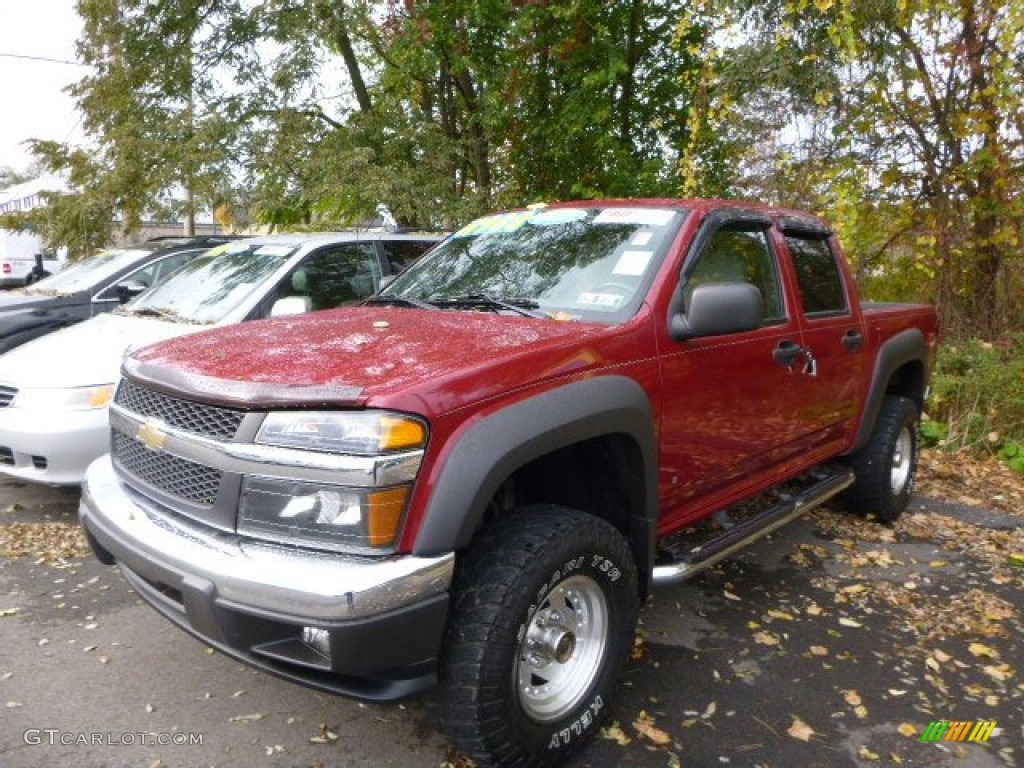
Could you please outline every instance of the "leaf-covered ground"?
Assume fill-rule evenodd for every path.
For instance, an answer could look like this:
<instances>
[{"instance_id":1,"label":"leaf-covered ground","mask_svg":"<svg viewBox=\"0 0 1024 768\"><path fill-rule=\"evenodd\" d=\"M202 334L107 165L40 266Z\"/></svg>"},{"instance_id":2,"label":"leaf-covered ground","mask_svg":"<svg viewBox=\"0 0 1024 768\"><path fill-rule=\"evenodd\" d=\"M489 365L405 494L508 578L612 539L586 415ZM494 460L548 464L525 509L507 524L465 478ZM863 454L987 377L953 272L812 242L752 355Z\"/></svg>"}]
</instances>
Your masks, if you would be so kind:
<instances>
[{"instance_id":1,"label":"leaf-covered ground","mask_svg":"<svg viewBox=\"0 0 1024 768\"><path fill-rule=\"evenodd\" d=\"M1024 764L1024 647L1024 479L997 463L926 451L912 507L897 524L888 527L826 506L688 583L658 590L642 615L634 656L629 662L607 726L572 766L757 766L761 768L927 765L931 768L996 768ZM0 561L25 564L23 584L53 583L61 594L9 595L0 622L44 621L49 629L35 652L49 651L44 639L58 630L66 593L63 574L73 573L88 553L67 498L53 514L9 504L0 511ZM324 750L324 764L347 764L353 736L345 722L329 718L339 705L327 703L320 711L320 730L289 742L284 725L264 756L268 765L292 765L313 746ZM247 726L266 734L269 720L248 721L283 695L270 677L238 669L254 702L252 710L232 710L227 730L211 731L230 744L235 729ZM921 733L931 720L995 720L998 727L987 743L921 743ZM171 710L177 702L132 676L145 670L123 668L118 684L138 688L151 718ZM395 717L395 729L416 733L424 716L416 703L406 710L372 709L373 717ZM472 766L464 757L441 749L433 760L409 752L401 764ZM85 611L107 586L91 578L78 586L74 599ZM146 625L177 640L179 632L148 611L139 616ZM188 753L189 761L221 765L223 753ZM306 706L313 694L285 685L295 707ZM81 633L98 632L92 613L78 618ZM239 686L233 680L211 695L235 699ZM132 653L149 654L153 639L138 637ZM101 581L120 585L115 571L103 569ZM147 765L142 756L121 752L128 764ZM372 753L353 752L353 764L364 764ZM285 724L296 720L296 711L278 712ZM108 671L108 651L100 659L100 677ZM30 675L30 670L13 667L4 675ZM11 695L10 701L28 708L33 702Z\"/></svg>"}]
</instances>

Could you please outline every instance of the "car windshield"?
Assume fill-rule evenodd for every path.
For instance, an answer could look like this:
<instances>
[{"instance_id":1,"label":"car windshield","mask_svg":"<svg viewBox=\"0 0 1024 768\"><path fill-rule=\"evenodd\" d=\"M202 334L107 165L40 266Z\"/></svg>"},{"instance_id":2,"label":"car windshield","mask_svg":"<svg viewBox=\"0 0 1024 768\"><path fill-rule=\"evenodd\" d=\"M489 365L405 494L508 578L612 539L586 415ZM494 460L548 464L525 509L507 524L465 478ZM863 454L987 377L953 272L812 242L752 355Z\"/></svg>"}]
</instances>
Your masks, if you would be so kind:
<instances>
[{"instance_id":1,"label":"car windshield","mask_svg":"<svg viewBox=\"0 0 1024 768\"><path fill-rule=\"evenodd\" d=\"M416 306L430 305L447 309L462 308L614 323L624 321L636 311L686 211L664 208L632 207L598 207L590 208L543 208L493 215L470 223L402 274L374 299Z\"/></svg>"},{"instance_id":2,"label":"car windshield","mask_svg":"<svg viewBox=\"0 0 1024 768\"><path fill-rule=\"evenodd\" d=\"M59 273L43 279L24 289L25 293L35 295L58 295L71 294L88 289L101 283L124 268L128 267L153 252L145 249L117 249L103 251L76 263L69 265Z\"/></svg>"},{"instance_id":3,"label":"car windshield","mask_svg":"<svg viewBox=\"0 0 1024 768\"><path fill-rule=\"evenodd\" d=\"M220 321L243 302L284 264L297 248L296 244L264 244L230 243L213 249L188 262L164 282L159 284L119 310L124 313L156 316L178 321L202 324L212 324Z\"/></svg>"}]
</instances>

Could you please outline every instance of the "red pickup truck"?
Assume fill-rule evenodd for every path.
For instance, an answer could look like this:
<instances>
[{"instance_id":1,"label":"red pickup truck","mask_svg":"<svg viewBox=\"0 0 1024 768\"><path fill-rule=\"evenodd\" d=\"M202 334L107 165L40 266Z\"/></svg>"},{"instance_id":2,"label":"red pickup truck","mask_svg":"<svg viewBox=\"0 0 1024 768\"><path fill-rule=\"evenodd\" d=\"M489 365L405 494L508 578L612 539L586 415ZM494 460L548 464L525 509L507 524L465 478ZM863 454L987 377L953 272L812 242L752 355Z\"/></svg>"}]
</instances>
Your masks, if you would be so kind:
<instances>
[{"instance_id":1,"label":"red pickup truck","mask_svg":"<svg viewBox=\"0 0 1024 768\"><path fill-rule=\"evenodd\" d=\"M639 608L652 586L688 577L833 495L855 510L892 522L908 504L917 461L918 424L938 339L936 315L928 306L860 304L834 232L805 213L737 202L661 200L571 202L488 216L460 230L361 307L243 324L154 345L129 354L111 412L111 454L91 465L79 514L98 558L119 567L138 593L166 617L218 649L274 674L317 688L380 702L438 686L437 713L443 731L480 765L527 766L555 764L594 736L633 638Z\"/></svg>"}]
</instances>

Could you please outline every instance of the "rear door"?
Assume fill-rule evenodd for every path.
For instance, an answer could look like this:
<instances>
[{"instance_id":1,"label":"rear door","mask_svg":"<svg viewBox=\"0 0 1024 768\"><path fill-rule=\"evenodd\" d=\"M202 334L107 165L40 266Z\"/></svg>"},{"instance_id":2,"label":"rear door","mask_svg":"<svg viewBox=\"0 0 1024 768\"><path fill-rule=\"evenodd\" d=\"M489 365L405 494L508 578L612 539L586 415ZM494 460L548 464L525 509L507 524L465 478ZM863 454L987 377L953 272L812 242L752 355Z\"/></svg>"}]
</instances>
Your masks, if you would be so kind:
<instances>
[{"instance_id":1,"label":"rear door","mask_svg":"<svg viewBox=\"0 0 1024 768\"><path fill-rule=\"evenodd\" d=\"M809 447L838 450L854 426L865 380L866 352L862 318L854 297L848 289L850 279L844 270L836 239L830 231L813 222L798 220L783 220L780 229L796 279L799 317L808 358L801 384L806 391L808 405L803 418L813 428Z\"/></svg>"}]
</instances>

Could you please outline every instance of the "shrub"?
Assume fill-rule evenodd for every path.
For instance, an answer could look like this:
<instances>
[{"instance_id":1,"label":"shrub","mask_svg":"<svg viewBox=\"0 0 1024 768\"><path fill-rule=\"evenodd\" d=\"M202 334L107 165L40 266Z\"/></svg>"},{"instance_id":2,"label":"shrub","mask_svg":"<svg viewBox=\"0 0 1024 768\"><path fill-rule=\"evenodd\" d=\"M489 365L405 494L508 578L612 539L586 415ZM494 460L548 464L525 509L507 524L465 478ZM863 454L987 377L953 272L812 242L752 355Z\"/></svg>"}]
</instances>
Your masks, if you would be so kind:
<instances>
[{"instance_id":1,"label":"shrub","mask_svg":"<svg viewBox=\"0 0 1024 768\"><path fill-rule=\"evenodd\" d=\"M947 344L940 348L933 384L932 395L927 405L928 416L922 425L922 437L926 444L942 446L954 450L966 447L996 453L1015 471L1024 472L1024 334L1015 334L995 342L972 340Z\"/></svg>"}]
</instances>

